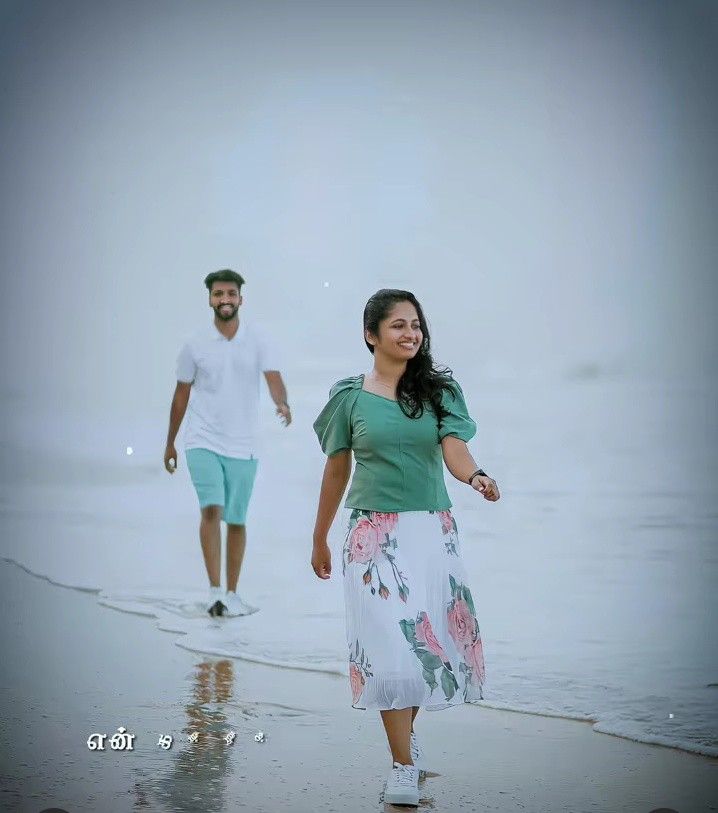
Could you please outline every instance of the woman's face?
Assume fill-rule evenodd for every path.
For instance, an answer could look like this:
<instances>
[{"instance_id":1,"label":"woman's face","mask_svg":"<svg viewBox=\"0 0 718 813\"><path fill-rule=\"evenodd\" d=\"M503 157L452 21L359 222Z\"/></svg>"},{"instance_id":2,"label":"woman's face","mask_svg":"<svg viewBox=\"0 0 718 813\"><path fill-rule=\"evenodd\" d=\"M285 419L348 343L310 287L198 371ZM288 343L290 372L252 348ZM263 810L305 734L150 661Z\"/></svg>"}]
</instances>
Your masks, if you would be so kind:
<instances>
[{"instance_id":1,"label":"woman's face","mask_svg":"<svg viewBox=\"0 0 718 813\"><path fill-rule=\"evenodd\" d=\"M374 346L375 350L394 360L400 360L407 361L415 356L421 345L423 337L417 312L413 304L407 300L395 304L388 314L379 324L378 329L379 333L376 337L368 331L366 333L367 341Z\"/></svg>"}]
</instances>

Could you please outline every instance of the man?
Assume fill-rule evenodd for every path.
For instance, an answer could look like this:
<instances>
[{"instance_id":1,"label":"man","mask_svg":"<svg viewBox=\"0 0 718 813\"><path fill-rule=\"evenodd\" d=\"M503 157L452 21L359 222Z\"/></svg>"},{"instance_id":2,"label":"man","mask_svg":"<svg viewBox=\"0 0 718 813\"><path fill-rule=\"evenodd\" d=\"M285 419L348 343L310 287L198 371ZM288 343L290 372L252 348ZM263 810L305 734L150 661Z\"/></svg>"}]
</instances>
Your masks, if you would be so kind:
<instances>
[{"instance_id":1,"label":"man","mask_svg":"<svg viewBox=\"0 0 718 813\"><path fill-rule=\"evenodd\" d=\"M261 373L265 377L270 394L286 427L292 422L286 391L272 348L262 334L237 315L242 302L241 290L244 280L239 273L226 269L208 275L204 281L209 293L209 304L214 312L213 326L197 333L184 344L177 359L177 383L172 403L164 462L168 472L173 473L177 467L175 439L189 404L185 441L186 459L190 475L198 496L201 511L200 540L210 585L210 593L207 608L210 616L243 615L257 611L241 599L236 590L246 545L245 520L257 468L257 431ZM226 594L221 591L221 518L226 522Z\"/></svg>"}]
</instances>

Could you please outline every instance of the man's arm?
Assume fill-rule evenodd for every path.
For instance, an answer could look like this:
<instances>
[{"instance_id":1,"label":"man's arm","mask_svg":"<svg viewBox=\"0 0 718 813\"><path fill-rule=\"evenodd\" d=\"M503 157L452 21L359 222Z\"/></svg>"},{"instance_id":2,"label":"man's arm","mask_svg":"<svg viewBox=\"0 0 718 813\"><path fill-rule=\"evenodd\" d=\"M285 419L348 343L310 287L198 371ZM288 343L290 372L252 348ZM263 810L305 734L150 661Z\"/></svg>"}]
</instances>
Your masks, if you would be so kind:
<instances>
[{"instance_id":1,"label":"man's arm","mask_svg":"<svg viewBox=\"0 0 718 813\"><path fill-rule=\"evenodd\" d=\"M270 395L277 408L276 413L282 416L286 427L292 422L291 413L287 401L287 392L281 376L280 371L264 371L264 375L266 380Z\"/></svg>"},{"instance_id":2,"label":"man's arm","mask_svg":"<svg viewBox=\"0 0 718 813\"><path fill-rule=\"evenodd\" d=\"M164 458L164 465L168 472L172 473L176 470L178 463L177 455L174 443L186 411L190 395L192 384L191 382L182 382L178 381L176 387L171 405L169 427L168 431L166 448ZM174 466L170 465L170 460L174 460Z\"/></svg>"}]
</instances>

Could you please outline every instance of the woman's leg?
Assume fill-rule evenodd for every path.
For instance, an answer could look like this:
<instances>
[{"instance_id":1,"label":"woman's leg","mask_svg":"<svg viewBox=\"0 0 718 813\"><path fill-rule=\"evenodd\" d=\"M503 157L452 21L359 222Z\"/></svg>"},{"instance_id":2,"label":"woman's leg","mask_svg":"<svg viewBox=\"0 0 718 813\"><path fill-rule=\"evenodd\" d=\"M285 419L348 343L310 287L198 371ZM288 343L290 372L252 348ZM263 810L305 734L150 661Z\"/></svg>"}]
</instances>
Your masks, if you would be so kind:
<instances>
[{"instance_id":1,"label":"woman's leg","mask_svg":"<svg viewBox=\"0 0 718 813\"><path fill-rule=\"evenodd\" d=\"M393 761L405 765L413 765L410 752L410 735L413 710L411 706L405 709L380 711L392 756Z\"/></svg>"},{"instance_id":2,"label":"woman's leg","mask_svg":"<svg viewBox=\"0 0 718 813\"><path fill-rule=\"evenodd\" d=\"M412 707L411 727L411 731L413 734L413 725L417 715L420 707Z\"/></svg>"}]
</instances>

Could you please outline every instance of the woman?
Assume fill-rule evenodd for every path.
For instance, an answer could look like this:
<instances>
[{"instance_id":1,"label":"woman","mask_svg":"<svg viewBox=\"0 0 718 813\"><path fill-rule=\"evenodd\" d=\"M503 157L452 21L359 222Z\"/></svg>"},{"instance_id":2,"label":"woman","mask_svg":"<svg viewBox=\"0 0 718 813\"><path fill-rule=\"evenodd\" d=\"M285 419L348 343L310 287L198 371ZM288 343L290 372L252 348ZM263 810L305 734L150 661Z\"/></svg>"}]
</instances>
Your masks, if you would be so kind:
<instances>
[{"instance_id":1,"label":"woman","mask_svg":"<svg viewBox=\"0 0 718 813\"><path fill-rule=\"evenodd\" d=\"M354 708L380 710L393 761L384 796L386 803L418 805L418 772L426 768L413 728L419 708L437 709L482 699L484 664L479 627L461 556L457 531L443 477L442 456L451 474L493 502L499 499L498 485L477 466L466 446L476 428L466 409L462 390L447 368L436 368L431 355L429 332L421 306L411 292L384 288L371 297L364 310L364 339L375 360L371 373L341 380L332 387L329 400L313 425L327 459L322 482L313 540L312 566L319 579L331 577L331 555L326 538L350 476L352 450L357 464L345 506L351 510L343 553L343 567L349 666Z\"/></svg>"}]
</instances>

